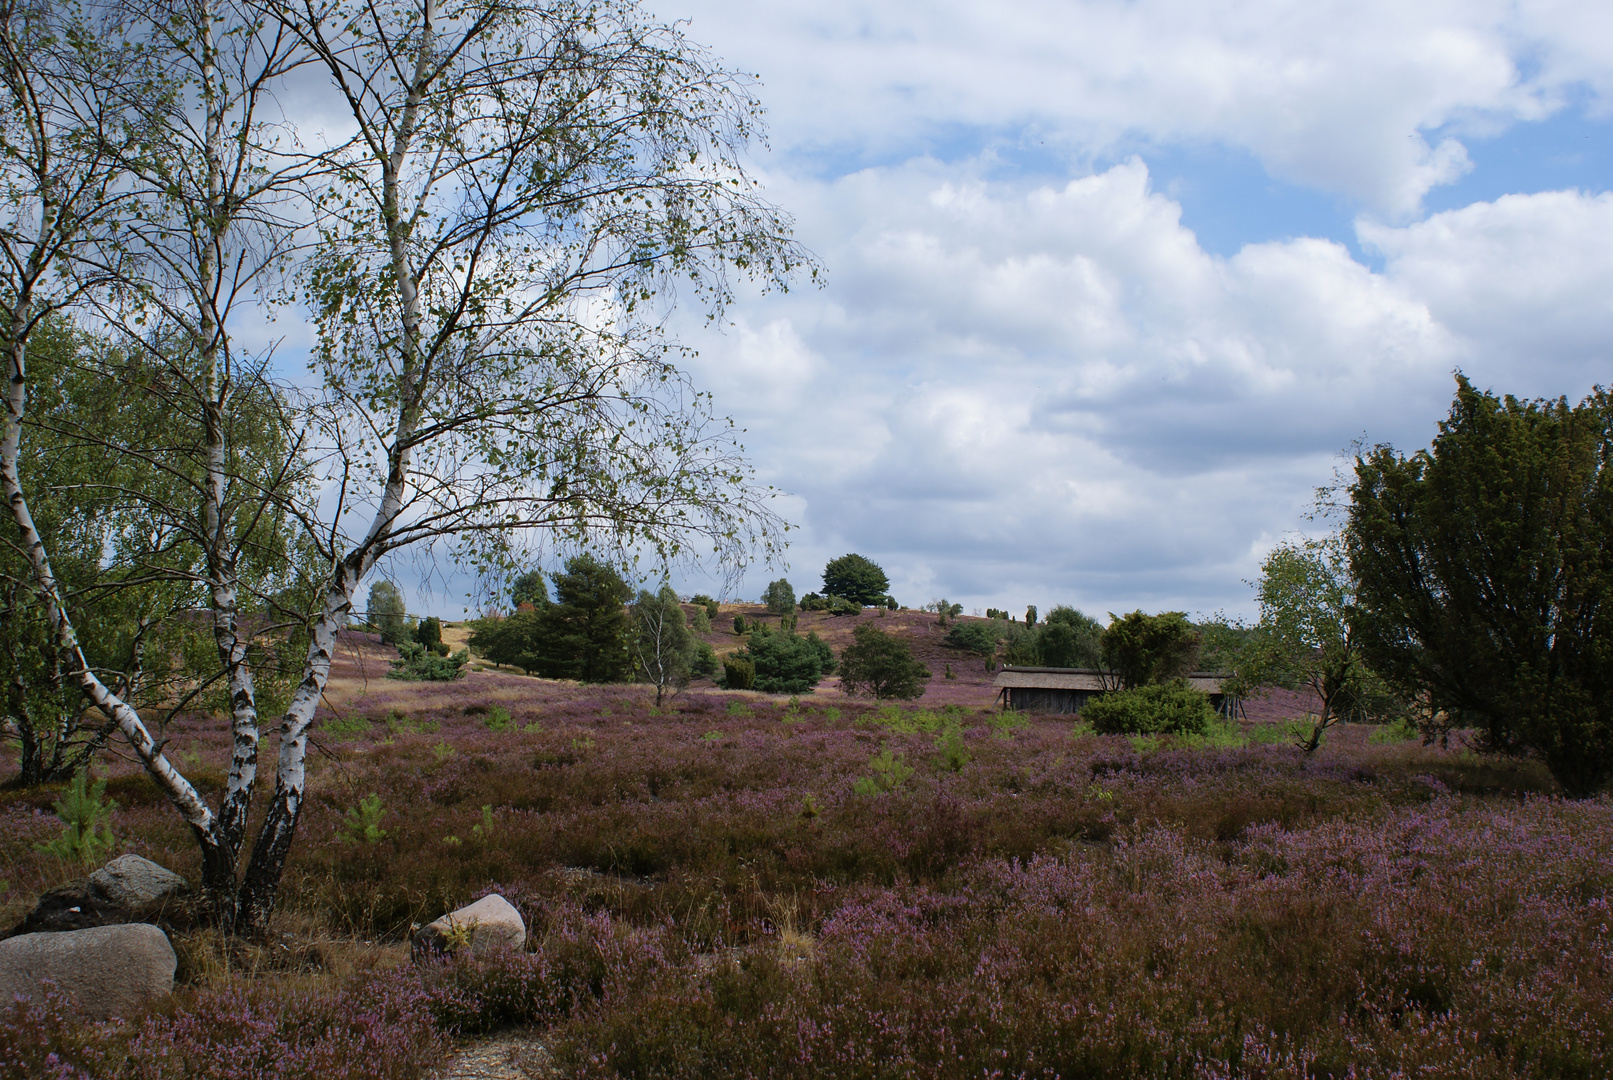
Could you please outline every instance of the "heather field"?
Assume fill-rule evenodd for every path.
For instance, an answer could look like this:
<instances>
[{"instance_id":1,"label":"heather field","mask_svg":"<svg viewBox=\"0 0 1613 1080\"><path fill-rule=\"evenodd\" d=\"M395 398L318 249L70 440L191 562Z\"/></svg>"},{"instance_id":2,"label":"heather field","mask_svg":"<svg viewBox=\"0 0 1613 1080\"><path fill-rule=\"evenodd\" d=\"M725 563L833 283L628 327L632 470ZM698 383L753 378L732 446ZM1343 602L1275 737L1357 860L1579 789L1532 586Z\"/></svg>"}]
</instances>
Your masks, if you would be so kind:
<instances>
[{"instance_id":1,"label":"heather field","mask_svg":"<svg viewBox=\"0 0 1613 1080\"><path fill-rule=\"evenodd\" d=\"M312 791L271 938L243 945L176 923L182 988L159 1012L121 1022L78 1025L56 1007L11 1006L2 1026L4 1077L336 1078L429 1076L489 1033L514 1031L529 1074L575 1077L1586 1077L1613 1075L1613 805L1560 799L1542 768L1404 739L1393 729L1345 726L1309 757L1293 746L1280 717L1303 702L1253 703L1250 722L1195 741L1093 736L1071 720L999 714L984 664L940 647L940 632L915 612L889 614L935 674L923 700L878 708L826 686L797 700L692 687L657 712L645 687L585 687L483 669L449 685L385 680L387 649L351 634L311 758ZM414 968L406 957L409 927L492 890L517 903L532 930L527 952ZM82 872L33 848L59 830L47 791L0 794L0 917L15 922L42 890ZM125 761L105 760L118 845L196 877L195 845L147 780ZM171 729L170 754L216 789L228 752L218 725L198 718ZM801 621L839 646L855 619ZM721 626L707 639L722 649L741 644Z\"/></svg>"}]
</instances>

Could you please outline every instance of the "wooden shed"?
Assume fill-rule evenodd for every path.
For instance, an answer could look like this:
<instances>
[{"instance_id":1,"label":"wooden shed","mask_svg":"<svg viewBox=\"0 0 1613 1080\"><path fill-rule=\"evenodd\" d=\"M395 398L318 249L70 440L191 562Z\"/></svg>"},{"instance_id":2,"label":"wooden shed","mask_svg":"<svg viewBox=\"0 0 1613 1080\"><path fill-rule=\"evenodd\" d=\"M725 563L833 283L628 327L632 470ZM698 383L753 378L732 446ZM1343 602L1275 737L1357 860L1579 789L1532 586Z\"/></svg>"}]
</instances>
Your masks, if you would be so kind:
<instances>
[{"instance_id":1,"label":"wooden shed","mask_svg":"<svg viewBox=\"0 0 1613 1080\"><path fill-rule=\"evenodd\" d=\"M1118 688L1119 680L1116 672L1096 669L1003 666L994 682L1004 709L1065 714L1078 714L1093 697ZM1227 676L1214 673L1196 672L1187 676L1188 685L1209 695L1213 707L1224 714L1233 704L1222 691L1222 682Z\"/></svg>"}]
</instances>

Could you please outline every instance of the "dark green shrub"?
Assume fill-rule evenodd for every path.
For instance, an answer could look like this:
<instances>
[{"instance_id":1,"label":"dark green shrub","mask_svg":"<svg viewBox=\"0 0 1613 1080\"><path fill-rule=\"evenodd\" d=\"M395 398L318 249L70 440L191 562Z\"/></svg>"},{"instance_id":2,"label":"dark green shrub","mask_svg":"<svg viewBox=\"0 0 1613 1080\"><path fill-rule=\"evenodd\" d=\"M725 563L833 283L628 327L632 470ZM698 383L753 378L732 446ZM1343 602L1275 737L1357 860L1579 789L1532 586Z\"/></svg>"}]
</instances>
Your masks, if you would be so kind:
<instances>
[{"instance_id":1,"label":"dark green shrub","mask_svg":"<svg viewBox=\"0 0 1613 1080\"><path fill-rule=\"evenodd\" d=\"M790 633L767 634L759 631L753 634L747 651L754 668L754 688L769 693L810 693L824 676L832 672L835 666L832 650L814 633L803 637Z\"/></svg>"},{"instance_id":2,"label":"dark green shrub","mask_svg":"<svg viewBox=\"0 0 1613 1080\"><path fill-rule=\"evenodd\" d=\"M810 592L801 597L799 604L800 609L804 611L821 611L830 609L830 598Z\"/></svg>"},{"instance_id":3,"label":"dark green shrub","mask_svg":"<svg viewBox=\"0 0 1613 1080\"><path fill-rule=\"evenodd\" d=\"M1185 680L1178 679L1171 682L1109 692L1089 702L1081 712L1081 716L1098 734L1203 734L1217 717L1207 695L1190 687Z\"/></svg>"},{"instance_id":4,"label":"dark green shrub","mask_svg":"<svg viewBox=\"0 0 1613 1080\"><path fill-rule=\"evenodd\" d=\"M415 641L424 646L433 653L438 653L438 647L442 645L441 626L440 620L435 616L422 619L415 631Z\"/></svg>"},{"instance_id":5,"label":"dark green shrub","mask_svg":"<svg viewBox=\"0 0 1613 1080\"><path fill-rule=\"evenodd\" d=\"M983 656L993 655L1005 631L994 619L987 621L958 622L953 624L944 641L947 646Z\"/></svg>"},{"instance_id":6,"label":"dark green shrub","mask_svg":"<svg viewBox=\"0 0 1613 1080\"><path fill-rule=\"evenodd\" d=\"M1162 683L1186 674L1195 668L1201 649L1201 639L1182 612L1166 612L1150 616L1138 610L1123 616L1111 616L1111 623L1102 635L1101 650L1105 666L1118 673L1122 687L1132 688L1152 683Z\"/></svg>"},{"instance_id":7,"label":"dark green shrub","mask_svg":"<svg viewBox=\"0 0 1613 1080\"><path fill-rule=\"evenodd\" d=\"M708 619L714 620L718 618L720 610L718 602L706 594L697 594L691 598L690 603L701 606L705 608Z\"/></svg>"},{"instance_id":8,"label":"dark green shrub","mask_svg":"<svg viewBox=\"0 0 1613 1080\"><path fill-rule=\"evenodd\" d=\"M735 614L733 621L734 634L739 635L744 635L747 631L747 624L743 614Z\"/></svg>"},{"instance_id":9,"label":"dark green shrub","mask_svg":"<svg viewBox=\"0 0 1613 1080\"><path fill-rule=\"evenodd\" d=\"M421 643L405 641L398 644L400 659L392 662L387 677L407 681L452 681L461 677L463 665L470 659L468 648L450 656L439 656Z\"/></svg>"},{"instance_id":10,"label":"dark green shrub","mask_svg":"<svg viewBox=\"0 0 1613 1080\"><path fill-rule=\"evenodd\" d=\"M690 665L690 672L694 677L709 678L715 675L720 666L714 649L710 644L703 641L696 642Z\"/></svg>"},{"instance_id":11,"label":"dark green shrub","mask_svg":"<svg viewBox=\"0 0 1613 1080\"><path fill-rule=\"evenodd\" d=\"M723 659L723 684L727 689L746 690L754 688L756 671L754 663L746 656L734 655Z\"/></svg>"}]
</instances>

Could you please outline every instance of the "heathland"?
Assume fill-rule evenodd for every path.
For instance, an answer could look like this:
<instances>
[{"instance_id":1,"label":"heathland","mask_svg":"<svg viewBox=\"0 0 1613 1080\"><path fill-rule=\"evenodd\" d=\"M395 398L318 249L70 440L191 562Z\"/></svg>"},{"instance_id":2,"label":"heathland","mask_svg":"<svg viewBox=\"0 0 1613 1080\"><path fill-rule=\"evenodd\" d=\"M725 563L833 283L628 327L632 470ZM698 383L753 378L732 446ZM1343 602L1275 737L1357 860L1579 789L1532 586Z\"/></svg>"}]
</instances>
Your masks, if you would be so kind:
<instances>
[{"instance_id":1,"label":"heathland","mask_svg":"<svg viewBox=\"0 0 1613 1080\"><path fill-rule=\"evenodd\" d=\"M1001 713L983 662L943 648L930 615L870 612L800 624L840 638L858 621L899 628L934 675L922 700L883 706L841 695L831 682L792 698L692 686L657 709L644 685L586 686L484 668L448 684L385 680L389 650L372 636L348 631L316 730L307 806L269 936L249 941L175 923L181 987L163 1007L118 1023L79 1024L53 1006L11 1006L4 1020L3 1076L419 1077L491 1031L511 1030L528 1074L588 1077L1322 1077L1601 1077L1613 1072L1612 824L1608 799L1563 800L1542 765L1474 753L1459 732L1430 746L1403 727L1342 724L1306 754L1271 701L1207 737L1096 736L1076 720ZM15 921L41 891L84 871L36 848L60 832L49 789L0 794L0 915ZM117 850L141 853L196 880L197 845L140 768L109 751L100 762ZM517 904L533 933L524 952L415 966L407 958L410 927L493 890ZM171 725L169 749L212 795L224 777L230 747L219 723L200 716ZM719 627L709 642L739 644Z\"/></svg>"}]
</instances>

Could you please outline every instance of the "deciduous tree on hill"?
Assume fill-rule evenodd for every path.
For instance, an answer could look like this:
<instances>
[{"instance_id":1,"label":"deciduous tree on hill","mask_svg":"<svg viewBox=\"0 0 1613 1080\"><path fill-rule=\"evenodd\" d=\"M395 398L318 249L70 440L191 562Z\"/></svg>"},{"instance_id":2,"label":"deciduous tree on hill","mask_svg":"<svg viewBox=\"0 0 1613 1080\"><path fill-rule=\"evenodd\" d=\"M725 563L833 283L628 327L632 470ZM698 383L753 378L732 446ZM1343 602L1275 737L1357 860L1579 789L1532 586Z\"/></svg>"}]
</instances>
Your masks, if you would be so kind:
<instances>
[{"instance_id":1,"label":"deciduous tree on hill","mask_svg":"<svg viewBox=\"0 0 1613 1080\"><path fill-rule=\"evenodd\" d=\"M771 615L786 616L793 612L796 604L795 592L789 581L781 578L769 584L762 597L762 601Z\"/></svg>"},{"instance_id":2,"label":"deciduous tree on hill","mask_svg":"<svg viewBox=\"0 0 1613 1080\"><path fill-rule=\"evenodd\" d=\"M656 707L661 706L667 694L681 689L688 684L696 643L687 627L681 603L670 585L663 585L656 593L640 590L634 603L632 617L634 626L633 661L638 677L656 686Z\"/></svg>"},{"instance_id":3,"label":"deciduous tree on hill","mask_svg":"<svg viewBox=\"0 0 1613 1080\"><path fill-rule=\"evenodd\" d=\"M869 623L855 627L854 642L842 652L839 668L842 685L848 693L869 695L878 700L889 698L916 699L924 694L924 683L932 677L930 671L913 656L907 644L894 635L883 632Z\"/></svg>"},{"instance_id":4,"label":"deciduous tree on hill","mask_svg":"<svg viewBox=\"0 0 1613 1080\"><path fill-rule=\"evenodd\" d=\"M864 606L882 603L889 590L889 581L881 567L865 557L857 554L848 554L830 561L826 566L823 575L825 595L843 597L857 604Z\"/></svg>"}]
</instances>

